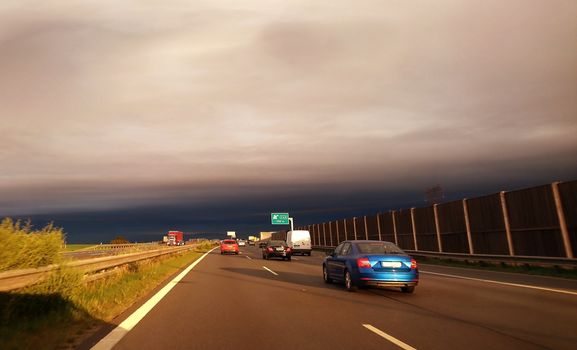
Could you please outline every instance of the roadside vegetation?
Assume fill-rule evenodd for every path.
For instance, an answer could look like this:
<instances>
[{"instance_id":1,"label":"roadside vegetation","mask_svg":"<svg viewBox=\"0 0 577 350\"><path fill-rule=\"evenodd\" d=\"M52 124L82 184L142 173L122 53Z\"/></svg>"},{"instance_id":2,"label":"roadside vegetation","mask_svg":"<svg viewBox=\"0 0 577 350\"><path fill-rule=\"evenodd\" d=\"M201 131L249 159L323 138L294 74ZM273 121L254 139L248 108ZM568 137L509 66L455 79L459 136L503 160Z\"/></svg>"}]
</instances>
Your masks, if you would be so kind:
<instances>
[{"instance_id":1,"label":"roadside vegetation","mask_svg":"<svg viewBox=\"0 0 577 350\"><path fill-rule=\"evenodd\" d=\"M70 268L62 268L56 271L41 283L11 292L0 292L0 349L74 349L85 339L153 290L169 277L188 265L214 246L207 241L186 252L168 257L153 259L127 265L111 276L88 283L84 283L82 274ZM23 224L5 218L0 227L0 243L13 243L14 249L4 249L0 254L0 265L4 270L18 268L36 267L60 262L60 253L63 249L63 231L49 225L42 230L34 231L29 223ZM19 239L25 241L16 243Z\"/></svg>"},{"instance_id":2,"label":"roadside vegetation","mask_svg":"<svg viewBox=\"0 0 577 350\"><path fill-rule=\"evenodd\" d=\"M9 218L4 218L0 224L0 258L0 272L13 269L33 268L55 264L60 262L60 252L63 246L63 233L62 229L54 227L50 224L43 228L38 230L34 229L30 222L23 223L19 221L14 221Z\"/></svg>"},{"instance_id":3,"label":"roadside vegetation","mask_svg":"<svg viewBox=\"0 0 577 350\"><path fill-rule=\"evenodd\" d=\"M519 264L515 265L502 263L492 263L480 261L475 261L446 259L442 259L418 256L418 254L414 257L420 264L424 264L477 269L488 270L500 272L518 273L562 278L577 279L577 269L564 268L560 266L547 267L530 265L528 264Z\"/></svg>"}]
</instances>

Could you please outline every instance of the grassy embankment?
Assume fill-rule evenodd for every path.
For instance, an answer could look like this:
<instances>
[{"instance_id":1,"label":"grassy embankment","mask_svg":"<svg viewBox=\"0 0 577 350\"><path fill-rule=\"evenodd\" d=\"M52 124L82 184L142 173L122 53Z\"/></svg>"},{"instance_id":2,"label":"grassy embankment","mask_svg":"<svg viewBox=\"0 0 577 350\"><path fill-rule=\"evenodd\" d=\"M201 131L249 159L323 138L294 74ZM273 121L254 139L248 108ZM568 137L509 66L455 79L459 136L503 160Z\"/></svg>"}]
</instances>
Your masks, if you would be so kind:
<instances>
[{"instance_id":1,"label":"grassy embankment","mask_svg":"<svg viewBox=\"0 0 577 350\"><path fill-rule=\"evenodd\" d=\"M575 269L564 268L559 266L547 267L537 266L526 264L522 264L514 265L502 263L493 263L478 261L466 261L447 259L430 258L428 257L416 256L415 258L419 264L425 264L445 266L487 270L501 272L517 273L562 278L577 279L577 270Z\"/></svg>"},{"instance_id":2,"label":"grassy embankment","mask_svg":"<svg viewBox=\"0 0 577 350\"><path fill-rule=\"evenodd\" d=\"M74 348L86 337L121 313L136 301L149 293L159 284L195 260L212 246L207 243L200 246L197 250L166 258L146 261L128 265L120 273L105 279L86 284L82 282L82 275L70 269L61 269L39 284L9 293L0 293L0 349L22 349L26 348L59 349ZM6 219L0 225L0 244L10 248L0 252L0 272L5 270L42 266L61 262L60 253L63 235L62 230L49 226L35 232L29 225L22 225Z\"/></svg>"}]
</instances>

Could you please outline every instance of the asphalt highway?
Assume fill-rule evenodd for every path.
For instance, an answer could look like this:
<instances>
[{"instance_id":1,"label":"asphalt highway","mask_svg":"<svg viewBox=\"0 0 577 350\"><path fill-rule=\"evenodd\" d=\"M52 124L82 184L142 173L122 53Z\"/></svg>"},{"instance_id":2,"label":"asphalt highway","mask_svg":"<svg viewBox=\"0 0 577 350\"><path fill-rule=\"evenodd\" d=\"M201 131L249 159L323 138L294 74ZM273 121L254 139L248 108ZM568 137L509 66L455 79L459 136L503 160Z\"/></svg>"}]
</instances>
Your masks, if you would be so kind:
<instances>
[{"instance_id":1,"label":"asphalt highway","mask_svg":"<svg viewBox=\"0 0 577 350\"><path fill-rule=\"evenodd\" d=\"M221 256L217 249L210 253L177 283L116 345L114 349L466 349L575 349L577 345L577 282L551 278L421 265L420 283L413 294L403 294L398 289L364 290L349 294L342 285L323 283L321 265L323 254L314 252L312 257L295 256L291 262L276 260L262 260L259 248L242 246L240 255Z\"/></svg>"}]
</instances>

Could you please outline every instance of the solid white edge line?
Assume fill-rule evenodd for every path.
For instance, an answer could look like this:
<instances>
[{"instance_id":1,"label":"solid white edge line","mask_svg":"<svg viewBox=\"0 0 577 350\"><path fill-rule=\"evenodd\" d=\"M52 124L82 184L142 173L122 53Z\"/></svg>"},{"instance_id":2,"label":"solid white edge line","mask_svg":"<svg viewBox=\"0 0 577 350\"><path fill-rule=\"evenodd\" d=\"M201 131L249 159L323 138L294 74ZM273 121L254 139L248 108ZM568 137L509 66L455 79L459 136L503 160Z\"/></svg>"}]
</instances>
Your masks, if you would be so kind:
<instances>
[{"instance_id":1,"label":"solid white edge line","mask_svg":"<svg viewBox=\"0 0 577 350\"><path fill-rule=\"evenodd\" d=\"M277 276L278 276L278 273L275 272L265 266L262 266L264 269Z\"/></svg>"},{"instance_id":2,"label":"solid white edge line","mask_svg":"<svg viewBox=\"0 0 577 350\"><path fill-rule=\"evenodd\" d=\"M409 345L384 332L373 326L369 324L362 324L362 326L391 342L400 347L406 350L416 350L416 348L412 347Z\"/></svg>"},{"instance_id":3,"label":"solid white edge line","mask_svg":"<svg viewBox=\"0 0 577 350\"><path fill-rule=\"evenodd\" d=\"M468 280L497 284L525 288L546 291L566 294L573 295L577 295L577 292L570 291L559 289L540 287L528 285L520 284L490 280L468 277L455 275L445 274L433 272L424 271L420 271L420 273L436 275L440 276L456 278Z\"/></svg>"},{"instance_id":4,"label":"solid white edge line","mask_svg":"<svg viewBox=\"0 0 577 350\"><path fill-rule=\"evenodd\" d=\"M249 256L246 256L246 259L247 257L250 261L251 260L253 259Z\"/></svg>"},{"instance_id":5,"label":"solid white edge line","mask_svg":"<svg viewBox=\"0 0 577 350\"><path fill-rule=\"evenodd\" d=\"M175 285L211 252L217 247L215 247L196 260L165 286L113 330L90 349L93 350L107 350L111 349L133 328L142 320L147 313L155 307L157 303L165 297Z\"/></svg>"}]
</instances>

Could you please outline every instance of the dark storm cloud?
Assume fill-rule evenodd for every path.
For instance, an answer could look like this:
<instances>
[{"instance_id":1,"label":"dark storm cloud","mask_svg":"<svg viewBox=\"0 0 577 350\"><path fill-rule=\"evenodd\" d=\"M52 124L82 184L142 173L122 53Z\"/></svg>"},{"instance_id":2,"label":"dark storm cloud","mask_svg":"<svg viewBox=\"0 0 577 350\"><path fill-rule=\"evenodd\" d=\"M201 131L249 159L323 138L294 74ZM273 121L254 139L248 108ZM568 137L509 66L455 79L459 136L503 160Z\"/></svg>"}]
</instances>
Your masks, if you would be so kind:
<instances>
[{"instance_id":1,"label":"dark storm cloud","mask_svg":"<svg viewBox=\"0 0 577 350\"><path fill-rule=\"evenodd\" d=\"M68 242L108 242L119 234L133 241L149 241L160 240L167 230L182 230L190 238L200 237L223 238L227 230L236 231L240 237L257 234L261 231L274 231L289 228L285 226L270 225L270 211L289 212L295 219L295 224L300 225L321 220L341 218L348 215L362 215L394 208L399 202L405 205L421 205L425 199L414 200L415 197L422 197L421 194L402 192L361 191L349 192L336 189L316 191L311 189L307 192L253 194L238 198L223 198L217 203L205 203L198 205L187 203L174 203L152 204L140 208L57 213L48 215L37 215L17 217L23 220L31 219L37 227L52 221L56 226L64 227Z\"/></svg>"},{"instance_id":2,"label":"dark storm cloud","mask_svg":"<svg viewBox=\"0 0 577 350\"><path fill-rule=\"evenodd\" d=\"M263 210L285 195L326 197L336 189L342 199L357 197L354 208L372 209L361 194L379 193L387 203L394 196L400 205L437 182L456 193L472 193L479 189L493 190L577 177L577 90L576 3L572 1L402 1L331 2L295 1L192 2L176 0L164 3L107 1L60 4L13 1L0 4L0 215L112 211L163 205L232 210L226 203L261 198ZM308 209L352 208L327 199ZM291 210L304 210L295 203Z\"/></svg>"}]
</instances>

